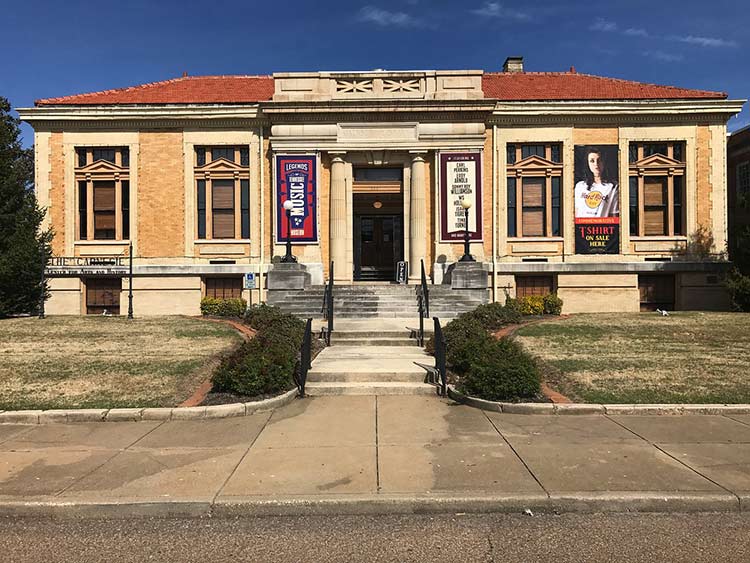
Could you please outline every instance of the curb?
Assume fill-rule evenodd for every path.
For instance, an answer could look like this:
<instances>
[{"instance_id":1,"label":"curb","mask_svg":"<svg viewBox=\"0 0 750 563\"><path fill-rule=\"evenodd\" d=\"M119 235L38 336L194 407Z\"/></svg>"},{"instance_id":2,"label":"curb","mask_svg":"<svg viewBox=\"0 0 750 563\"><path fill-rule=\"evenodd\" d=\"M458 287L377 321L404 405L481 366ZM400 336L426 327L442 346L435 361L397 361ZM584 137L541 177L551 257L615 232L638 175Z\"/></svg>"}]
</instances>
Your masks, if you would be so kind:
<instances>
[{"instance_id":1,"label":"curb","mask_svg":"<svg viewBox=\"0 0 750 563\"><path fill-rule=\"evenodd\" d=\"M125 422L214 419L244 416L277 408L291 403L298 395L296 387L279 396L259 401L199 407L151 408L82 409L48 410L0 411L0 424L42 424L92 422Z\"/></svg>"},{"instance_id":2,"label":"curb","mask_svg":"<svg viewBox=\"0 0 750 563\"><path fill-rule=\"evenodd\" d=\"M0 517L49 517L75 519L120 519L181 517L186 518L231 518L269 516L425 514L452 513L503 513L550 514L573 513L585 514L598 513L684 513L707 512L739 513L750 510L747 499L741 499L729 493L621 492L607 492L599 493L584 492L554 495L534 494L516 494L476 496L430 495L343 495L336 497L249 497L225 498L218 500L132 501L89 502L45 501L22 501L0 502Z\"/></svg>"},{"instance_id":3,"label":"curb","mask_svg":"<svg viewBox=\"0 0 750 563\"><path fill-rule=\"evenodd\" d=\"M613 415L711 415L750 414L750 404L599 404L577 403L513 403L489 401L475 397L464 395L449 384L448 389L448 397L459 403L483 410L511 414L580 415L602 414Z\"/></svg>"}]
</instances>

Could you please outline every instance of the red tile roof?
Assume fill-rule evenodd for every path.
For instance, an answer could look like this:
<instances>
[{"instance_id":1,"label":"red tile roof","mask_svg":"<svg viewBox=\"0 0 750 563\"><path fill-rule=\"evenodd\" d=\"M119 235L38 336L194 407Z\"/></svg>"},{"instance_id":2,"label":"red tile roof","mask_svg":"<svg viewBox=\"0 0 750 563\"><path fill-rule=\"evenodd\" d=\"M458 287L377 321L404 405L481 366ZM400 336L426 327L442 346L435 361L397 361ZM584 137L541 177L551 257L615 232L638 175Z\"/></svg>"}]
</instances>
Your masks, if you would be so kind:
<instances>
[{"instance_id":1,"label":"red tile roof","mask_svg":"<svg viewBox=\"0 0 750 563\"><path fill-rule=\"evenodd\" d=\"M723 99L727 97L726 93L697 90L651 84L570 72L557 73L513 72L507 73L484 73L482 84L485 98L503 101L665 99ZM271 100L274 92L274 82L272 76L202 76L198 77L184 77L125 88L39 100L34 103L38 106L57 105L182 104L211 104L254 103Z\"/></svg>"},{"instance_id":2,"label":"red tile roof","mask_svg":"<svg viewBox=\"0 0 750 563\"><path fill-rule=\"evenodd\" d=\"M235 103L255 103L272 99L274 89L274 84L272 76L188 76L136 86L97 92L36 100L35 105L39 106L52 105L101 105L134 104L202 104Z\"/></svg>"},{"instance_id":3,"label":"red tile roof","mask_svg":"<svg viewBox=\"0 0 750 563\"><path fill-rule=\"evenodd\" d=\"M688 99L701 98L726 99L727 93L680 88L669 86L657 85L571 72L554 73L550 72L526 72L510 73L487 73L483 75L482 87L486 98L492 98L503 101L604 100L648 99Z\"/></svg>"}]
</instances>

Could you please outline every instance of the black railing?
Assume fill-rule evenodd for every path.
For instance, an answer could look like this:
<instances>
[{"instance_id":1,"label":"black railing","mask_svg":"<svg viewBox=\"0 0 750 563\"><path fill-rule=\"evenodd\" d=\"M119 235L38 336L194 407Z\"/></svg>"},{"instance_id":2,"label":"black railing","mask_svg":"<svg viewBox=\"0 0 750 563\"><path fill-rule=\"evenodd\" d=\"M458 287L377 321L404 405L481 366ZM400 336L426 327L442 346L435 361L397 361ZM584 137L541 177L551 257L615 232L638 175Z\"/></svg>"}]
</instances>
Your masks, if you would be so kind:
<instances>
[{"instance_id":1,"label":"black railing","mask_svg":"<svg viewBox=\"0 0 750 563\"><path fill-rule=\"evenodd\" d=\"M330 346L331 340L331 335L334 329L334 297L333 293L334 283L334 262L331 260L329 268L329 274L328 281L325 287L324 294L323 303L321 311L323 318L327 320L327 328L323 329L324 337L327 346Z\"/></svg>"},{"instance_id":2,"label":"black railing","mask_svg":"<svg viewBox=\"0 0 750 563\"><path fill-rule=\"evenodd\" d=\"M312 318L307 318L306 325L300 352L299 370L295 370L294 376L294 380L299 392L299 396L305 398L305 389L307 376L308 372L311 367L312 341Z\"/></svg>"},{"instance_id":3,"label":"black railing","mask_svg":"<svg viewBox=\"0 0 750 563\"><path fill-rule=\"evenodd\" d=\"M417 302L419 318L419 327L417 337L418 345L422 347L424 346L424 319L429 317L429 293L423 260L421 260L421 282L420 287L417 291Z\"/></svg>"},{"instance_id":4,"label":"black railing","mask_svg":"<svg viewBox=\"0 0 750 563\"><path fill-rule=\"evenodd\" d=\"M429 292L425 270L424 261L420 259L421 267L421 289L423 297L424 307L424 318L430 318L429 299Z\"/></svg>"},{"instance_id":5,"label":"black railing","mask_svg":"<svg viewBox=\"0 0 750 563\"><path fill-rule=\"evenodd\" d=\"M439 376L439 382L436 382L438 386L438 393L442 396L447 396L447 381L446 358L446 344L440 322L438 317L433 317L434 325L434 346L435 368Z\"/></svg>"}]
</instances>

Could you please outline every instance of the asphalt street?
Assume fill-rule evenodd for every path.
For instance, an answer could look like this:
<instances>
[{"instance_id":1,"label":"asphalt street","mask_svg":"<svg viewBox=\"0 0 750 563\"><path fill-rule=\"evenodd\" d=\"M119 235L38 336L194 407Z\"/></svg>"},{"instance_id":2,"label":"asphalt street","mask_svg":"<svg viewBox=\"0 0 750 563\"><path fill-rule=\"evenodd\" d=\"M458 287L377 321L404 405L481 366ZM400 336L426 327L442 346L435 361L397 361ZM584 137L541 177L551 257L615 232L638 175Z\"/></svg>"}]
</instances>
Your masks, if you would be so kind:
<instances>
[{"instance_id":1,"label":"asphalt street","mask_svg":"<svg viewBox=\"0 0 750 563\"><path fill-rule=\"evenodd\" d=\"M228 519L56 520L44 519L0 519L0 558L4 563L95 562L220 562L224 561L265 562L438 562L476 561L481 562L681 562L750 562L750 514L602 514L546 516L488 514L427 516L423 515L280 517Z\"/></svg>"}]
</instances>

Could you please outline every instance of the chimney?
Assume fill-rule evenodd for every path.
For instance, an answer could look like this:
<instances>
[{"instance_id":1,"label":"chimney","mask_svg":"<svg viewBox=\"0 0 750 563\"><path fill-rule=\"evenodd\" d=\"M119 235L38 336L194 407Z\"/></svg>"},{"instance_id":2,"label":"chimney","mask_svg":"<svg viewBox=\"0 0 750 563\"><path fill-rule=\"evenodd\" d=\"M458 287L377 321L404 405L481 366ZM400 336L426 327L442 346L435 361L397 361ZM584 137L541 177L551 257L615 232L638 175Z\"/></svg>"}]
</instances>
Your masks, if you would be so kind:
<instances>
[{"instance_id":1,"label":"chimney","mask_svg":"<svg viewBox=\"0 0 750 563\"><path fill-rule=\"evenodd\" d=\"M514 57L507 57L503 65L503 72L509 73L520 72L524 72L523 65L523 57L516 56Z\"/></svg>"}]
</instances>

